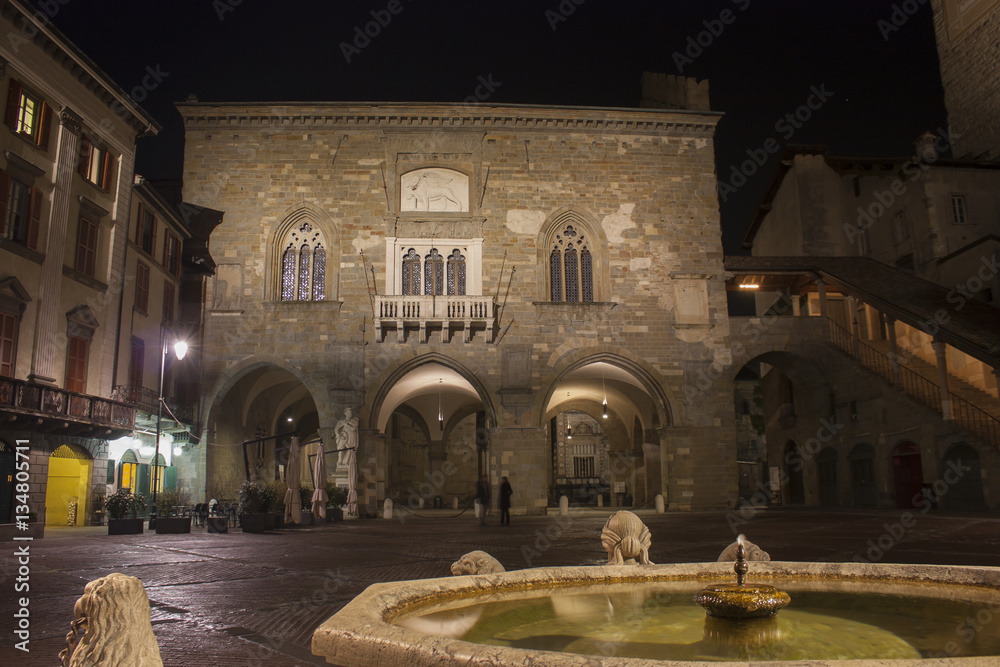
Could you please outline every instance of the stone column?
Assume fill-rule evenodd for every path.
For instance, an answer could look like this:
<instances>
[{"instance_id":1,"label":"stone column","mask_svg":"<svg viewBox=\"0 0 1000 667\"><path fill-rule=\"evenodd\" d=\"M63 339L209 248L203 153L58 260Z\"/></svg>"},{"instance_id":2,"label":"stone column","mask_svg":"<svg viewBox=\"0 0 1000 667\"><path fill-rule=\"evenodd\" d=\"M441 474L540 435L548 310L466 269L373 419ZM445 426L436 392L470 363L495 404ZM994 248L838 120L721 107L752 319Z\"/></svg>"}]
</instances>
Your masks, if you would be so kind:
<instances>
[{"instance_id":1,"label":"stone column","mask_svg":"<svg viewBox=\"0 0 1000 667\"><path fill-rule=\"evenodd\" d=\"M949 389L949 382L946 358L946 344L942 341L936 339L931 343L936 356L940 393L941 408L943 416L945 420L953 420L952 404L951 403Z\"/></svg>"},{"instance_id":2,"label":"stone column","mask_svg":"<svg viewBox=\"0 0 1000 667\"><path fill-rule=\"evenodd\" d=\"M34 331L35 336L29 380L47 384L56 384L55 371L57 355L65 352L65 344L59 344L67 327L65 320L60 321L61 290L63 277L62 273L71 204L71 195L73 176L78 156L81 118L69 108L64 108L59 115L60 121L55 164L53 168L55 173L46 237L45 254L39 285L37 315Z\"/></svg>"},{"instance_id":3,"label":"stone column","mask_svg":"<svg viewBox=\"0 0 1000 667\"><path fill-rule=\"evenodd\" d=\"M890 358L892 371L892 381L893 385L898 387L900 384L900 374L898 348L895 327L896 319L888 315L883 314L883 320L887 329L888 336L891 348Z\"/></svg>"},{"instance_id":4,"label":"stone column","mask_svg":"<svg viewBox=\"0 0 1000 667\"><path fill-rule=\"evenodd\" d=\"M820 309L820 315L826 319L828 316L828 310L826 290L826 285L822 278L815 278L813 281L816 286L819 297Z\"/></svg>"}]
</instances>

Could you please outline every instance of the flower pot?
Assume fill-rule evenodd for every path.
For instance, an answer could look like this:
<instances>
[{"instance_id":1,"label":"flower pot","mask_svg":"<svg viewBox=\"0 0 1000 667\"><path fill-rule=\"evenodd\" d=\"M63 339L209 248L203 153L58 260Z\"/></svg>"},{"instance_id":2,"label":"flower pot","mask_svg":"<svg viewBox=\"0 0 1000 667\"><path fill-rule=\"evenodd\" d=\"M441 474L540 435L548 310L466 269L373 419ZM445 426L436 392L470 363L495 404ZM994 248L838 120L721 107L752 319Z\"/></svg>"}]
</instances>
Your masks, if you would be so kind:
<instances>
[{"instance_id":1,"label":"flower pot","mask_svg":"<svg viewBox=\"0 0 1000 667\"><path fill-rule=\"evenodd\" d=\"M206 519L207 527L207 532L212 533L228 533L228 517L209 517Z\"/></svg>"},{"instance_id":2,"label":"flower pot","mask_svg":"<svg viewBox=\"0 0 1000 667\"><path fill-rule=\"evenodd\" d=\"M273 530L275 526L274 519L274 515L270 513L246 513L241 516L241 524L243 532L248 533L262 533L268 530Z\"/></svg>"},{"instance_id":3,"label":"flower pot","mask_svg":"<svg viewBox=\"0 0 1000 667\"><path fill-rule=\"evenodd\" d=\"M301 511L301 521L299 525L313 525L314 521L314 514L310 511Z\"/></svg>"},{"instance_id":4,"label":"flower pot","mask_svg":"<svg viewBox=\"0 0 1000 667\"><path fill-rule=\"evenodd\" d=\"M123 519L108 519L108 535L116 535L139 534L143 533L144 520L140 518L127 518Z\"/></svg>"},{"instance_id":5,"label":"flower pot","mask_svg":"<svg viewBox=\"0 0 1000 667\"><path fill-rule=\"evenodd\" d=\"M159 517L156 522L155 531L158 534L170 534L191 533L191 517Z\"/></svg>"},{"instance_id":6,"label":"flower pot","mask_svg":"<svg viewBox=\"0 0 1000 667\"><path fill-rule=\"evenodd\" d=\"M330 522L339 521L343 521L344 517L343 509L339 507L327 507L327 521Z\"/></svg>"}]
</instances>

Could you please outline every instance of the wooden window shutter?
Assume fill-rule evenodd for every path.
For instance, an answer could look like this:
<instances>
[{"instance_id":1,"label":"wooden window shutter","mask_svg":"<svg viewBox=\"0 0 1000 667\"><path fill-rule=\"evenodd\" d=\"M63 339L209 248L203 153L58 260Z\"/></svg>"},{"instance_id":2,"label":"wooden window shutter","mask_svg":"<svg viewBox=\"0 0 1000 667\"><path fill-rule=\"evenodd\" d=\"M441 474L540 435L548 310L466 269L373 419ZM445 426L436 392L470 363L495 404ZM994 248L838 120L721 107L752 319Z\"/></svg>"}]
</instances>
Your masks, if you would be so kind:
<instances>
[{"instance_id":1,"label":"wooden window shutter","mask_svg":"<svg viewBox=\"0 0 1000 667\"><path fill-rule=\"evenodd\" d=\"M144 215L145 210L144 205L141 201L138 203L137 216L137 227L135 241L136 245L141 247L145 216Z\"/></svg>"},{"instance_id":2,"label":"wooden window shutter","mask_svg":"<svg viewBox=\"0 0 1000 667\"><path fill-rule=\"evenodd\" d=\"M114 181L115 163L110 152L106 150L103 155L102 182L99 186L104 190L110 192Z\"/></svg>"},{"instance_id":3,"label":"wooden window shutter","mask_svg":"<svg viewBox=\"0 0 1000 667\"><path fill-rule=\"evenodd\" d=\"M0 236L3 236L6 232L8 213L10 182L10 176L6 171L0 170Z\"/></svg>"},{"instance_id":4,"label":"wooden window shutter","mask_svg":"<svg viewBox=\"0 0 1000 667\"><path fill-rule=\"evenodd\" d=\"M92 148L92 144L90 140L82 136L81 141L79 159L77 169L78 173L85 178L88 178L89 172L89 165L90 155Z\"/></svg>"},{"instance_id":5,"label":"wooden window shutter","mask_svg":"<svg viewBox=\"0 0 1000 667\"><path fill-rule=\"evenodd\" d=\"M41 111L39 119L39 123L37 144L44 151L48 151L52 109L43 101L41 104Z\"/></svg>"},{"instance_id":6,"label":"wooden window shutter","mask_svg":"<svg viewBox=\"0 0 1000 667\"><path fill-rule=\"evenodd\" d=\"M16 127L22 89L21 83L11 78L8 94L7 104L4 123L13 131Z\"/></svg>"},{"instance_id":7,"label":"wooden window shutter","mask_svg":"<svg viewBox=\"0 0 1000 667\"><path fill-rule=\"evenodd\" d=\"M37 249L41 221L42 193L38 188L32 186L31 193L30 212L26 246L31 249Z\"/></svg>"},{"instance_id":8,"label":"wooden window shutter","mask_svg":"<svg viewBox=\"0 0 1000 667\"><path fill-rule=\"evenodd\" d=\"M169 256L170 236L169 232L165 231L163 247L162 261L161 265L169 270Z\"/></svg>"}]
</instances>

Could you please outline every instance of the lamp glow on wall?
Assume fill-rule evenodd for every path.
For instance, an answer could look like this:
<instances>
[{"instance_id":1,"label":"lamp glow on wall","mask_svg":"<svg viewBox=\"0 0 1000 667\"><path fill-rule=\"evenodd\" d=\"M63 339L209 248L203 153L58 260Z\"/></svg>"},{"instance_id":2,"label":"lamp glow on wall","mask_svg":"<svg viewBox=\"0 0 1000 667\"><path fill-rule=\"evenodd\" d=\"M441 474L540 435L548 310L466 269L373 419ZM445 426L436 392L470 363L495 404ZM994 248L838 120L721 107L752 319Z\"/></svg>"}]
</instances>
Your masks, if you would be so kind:
<instances>
[{"instance_id":1,"label":"lamp glow on wall","mask_svg":"<svg viewBox=\"0 0 1000 667\"><path fill-rule=\"evenodd\" d=\"M444 419L443 421L442 398L442 388L443 378L439 378L439 389L438 393L439 403L438 420L440 429L443 433Z\"/></svg>"},{"instance_id":2,"label":"lamp glow on wall","mask_svg":"<svg viewBox=\"0 0 1000 667\"><path fill-rule=\"evenodd\" d=\"M608 405L606 391L605 374L603 365L601 366L602 374L602 389L603 393L602 414L603 419L608 419Z\"/></svg>"},{"instance_id":3,"label":"lamp glow on wall","mask_svg":"<svg viewBox=\"0 0 1000 667\"><path fill-rule=\"evenodd\" d=\"M158 465L162 415L164 400L164 377L165 363L168 349L167 338L161 328L161 361L159 379L158 408L157 414L155 448L153 462L152 505L156 504L157 491L160 481L160 466ZM183 360L188 350L188 345L184 340L176 339L172 346L175 355L178 360Z\"/></svg>"}]
</instances>

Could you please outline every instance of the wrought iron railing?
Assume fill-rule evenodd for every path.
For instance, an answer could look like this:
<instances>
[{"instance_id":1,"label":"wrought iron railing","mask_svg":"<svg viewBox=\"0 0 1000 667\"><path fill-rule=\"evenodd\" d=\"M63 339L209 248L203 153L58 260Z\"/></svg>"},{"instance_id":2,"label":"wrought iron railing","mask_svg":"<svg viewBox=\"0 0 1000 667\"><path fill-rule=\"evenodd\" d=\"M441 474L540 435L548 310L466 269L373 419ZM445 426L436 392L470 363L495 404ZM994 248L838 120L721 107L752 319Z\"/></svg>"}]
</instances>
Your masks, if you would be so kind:
<instances>
[{"instance_id":1,"label":"wrought iron railing","mask_svg":"<svg viewBox=\"0 0 1000 667\"><path fill-rule=\"evenodd\" d=\"M894 377L892 358L854 335L833 321L829 319L831 342L866 368L879 375L905 393L932 409L944 414L940 386L907 366L897 358L895 362L899 376ZM947 392L953 420L963 429L995 445L1000 447L1000 420L967 400L950 391Z\"/></svg>"},{"instance_id":2,"label":"wrought iron railing","mask_svg":"<svg viewBox=\"0 0 1000 667\"><path fill-rule=\"evenodd\" d=\"M116 400L87 395L7 377L0 377L0 407L27 414L58 417L77 422L89 422L100 426L129 429L134 428L136 409L132 406Z\"/></svg>"}]
</instances>

